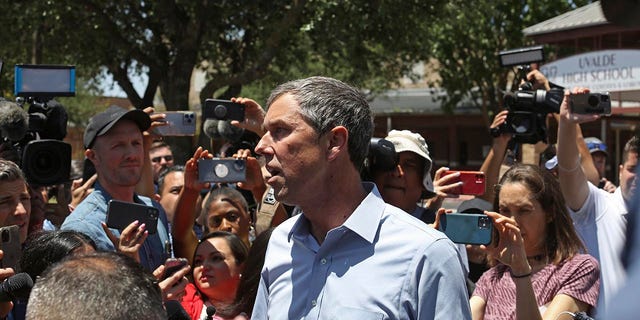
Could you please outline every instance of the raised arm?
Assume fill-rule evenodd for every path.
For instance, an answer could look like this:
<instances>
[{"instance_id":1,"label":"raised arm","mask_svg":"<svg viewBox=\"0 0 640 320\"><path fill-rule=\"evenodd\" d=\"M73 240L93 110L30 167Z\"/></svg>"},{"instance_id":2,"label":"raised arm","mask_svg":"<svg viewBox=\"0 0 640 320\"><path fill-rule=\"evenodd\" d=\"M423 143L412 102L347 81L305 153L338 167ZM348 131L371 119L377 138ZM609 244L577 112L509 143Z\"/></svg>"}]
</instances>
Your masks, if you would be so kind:
<instances>
[{"instance_id":1,"label":"raised arm","mask_svg":"<svg viewBox=\"0 0 640 320\"><path fill-rule=\"evenodd\" d=\"M495 190L494 186L498 184L500 171L506 152L508 144L513 135L509 133L502 133L498 136L493 138L492 146L479 171L485 172L486 182L486 189L484 194L477 197L492 203L495 197ZM503 110L496 115L489 129L497 128L501 125L505 123L508 114L508 110Z\"/></svg>"},{"instance_id":2,"label":"raised arm","mask_svg":"<svg viewBox=\"0 0 640 320\"><path fill-rule=\"evenodd\" d=\"M198 165L197 160L204 158L212 158L208 151L200 147L195 152L192 158L186 162L184 174L184 186L181 191L176 205L176 209L172 225L172 232L174 251L176 257L182 257L188 259L191 264L193 256L198 240L193 228L196 219L201 209L196 207L196 203L202 189L208 187L209 183L202 183L198 181Z\"/></svg>"},{"instance_id":3,"label":"raised arm","mask_svg":"<svg viewBox=\"0 0 640 320\"><path fill-rule=\"evenodd\" d=\"M565 96L561 105L558 129L557 158L558 158L558 173L561 189L568 206L574 211L578 210L582 207L588 196L589 190L587 177L582 168L577 141L579 130L577 124L598 119L598 115L584 115L572 114L569 109L569 105L570 93L566 91ZM587 88L574 88L571 92L576 93L588 92Z\"/></svg>"}]
</instances>

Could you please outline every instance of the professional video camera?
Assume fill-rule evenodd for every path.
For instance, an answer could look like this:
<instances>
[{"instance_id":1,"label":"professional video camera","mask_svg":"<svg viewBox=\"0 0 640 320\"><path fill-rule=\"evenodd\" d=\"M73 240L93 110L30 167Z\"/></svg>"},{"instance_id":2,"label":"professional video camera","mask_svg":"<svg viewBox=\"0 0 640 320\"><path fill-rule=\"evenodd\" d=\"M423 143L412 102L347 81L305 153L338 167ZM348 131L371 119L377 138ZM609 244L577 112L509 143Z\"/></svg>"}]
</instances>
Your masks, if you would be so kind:
<instances>
[{"instance_id":1,"label":"professional video camera","mask_svg":"<svg viewBox=\"0 0 640 320\"><path fill-rule=\"evenodd\" d=\"M517 143L527 143L534 144L540 141L547 142L547 135L546 116L550 113L558 113L563 99L564 93L562 89L554 88L548 91L539 89L534 91L531 83L527 80L526 76L531 70L529 64L544 61L544 55L542 46L530 47L504 51L499 52L501 66L506 67L517 66L517 75L514 80L514 87L518 87L518 90L505 94L504 98L505 106L509 111L506 121L501 127L491 129L491 134L496 137L503 133L514 133L513 141ZM515 82L524 82L519 87Z\"/></svg>"},{"instance_id":2,"label":"professional video camera","mask_svg":"<svg viewBox=\"0 0 640 320\"><path fill-rule=\"evenodd\" d=\"M373 181L373 172L380 172L394 170L398 163L398 156L396 152L393 143L383 138L377 138L373 137L370 141L369 151L362 170L361 171L361 177L363 181Z\"/></svg>"},{"instance_id":3,"label":"professional video camera","mask_svg":"<svg viewBox=\"0 0 640 320\"><path fill-rule=\"evenodd\" d=\"M16 159L24 173L27 180L31 184L44 186L62 183L69 180L71 160L71 145L62 141L66 135L66 128L68 117L65 109L54 97L75 95L75 66L39 65L15 65L15 85L14 90L17 104L11 103L0 103L0 131L2 142L2 149L13 151ZM24 104L29 104L28 113L23 108Z\"/></svg>"}]
</instances>

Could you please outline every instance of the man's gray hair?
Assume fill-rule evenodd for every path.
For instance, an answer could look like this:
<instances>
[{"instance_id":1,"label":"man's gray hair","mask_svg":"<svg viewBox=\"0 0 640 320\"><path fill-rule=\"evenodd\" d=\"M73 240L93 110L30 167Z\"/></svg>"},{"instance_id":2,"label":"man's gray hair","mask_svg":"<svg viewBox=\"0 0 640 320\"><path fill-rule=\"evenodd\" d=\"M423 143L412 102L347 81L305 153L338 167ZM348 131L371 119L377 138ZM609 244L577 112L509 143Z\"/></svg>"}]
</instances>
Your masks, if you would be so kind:
<instances>
[{"instance_id":1,"label":"man's gray hair","mask_svg":"<svg viewBox=\"0 0 640 320\"><path fill-rule=\"evenodd\" d=\"M303 119L315 129L318 134L322 135L337 126L344 126L348 131L348 149L352 163L360 171L367 155L370 142L373 132L373 116L366 97L361 91L338 80L326 77L316 76L287 82L276 87L272 92L267 102L268 107L281 96L289 94L299 103Z\"/></svg>"}]
</instances>

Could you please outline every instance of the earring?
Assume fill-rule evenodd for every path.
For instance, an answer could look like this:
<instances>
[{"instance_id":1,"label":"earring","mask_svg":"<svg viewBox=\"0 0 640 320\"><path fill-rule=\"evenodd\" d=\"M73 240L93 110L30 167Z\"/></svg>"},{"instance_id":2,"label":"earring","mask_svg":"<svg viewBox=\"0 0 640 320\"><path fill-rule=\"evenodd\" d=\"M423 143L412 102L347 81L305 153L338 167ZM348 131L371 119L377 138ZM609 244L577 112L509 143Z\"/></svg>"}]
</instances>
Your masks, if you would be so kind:
<instances>
[{"instance_id":1,"label":"earring","mask_svg":"<svg viewBox=\"0 0 640 320\"><path fill-rule=\"evenodd\" d=\"M256 231L252 223L249 228L249 236L248 234L249 242L252 243L253 243L256 238Z\"/></svg>"}]
</instances>

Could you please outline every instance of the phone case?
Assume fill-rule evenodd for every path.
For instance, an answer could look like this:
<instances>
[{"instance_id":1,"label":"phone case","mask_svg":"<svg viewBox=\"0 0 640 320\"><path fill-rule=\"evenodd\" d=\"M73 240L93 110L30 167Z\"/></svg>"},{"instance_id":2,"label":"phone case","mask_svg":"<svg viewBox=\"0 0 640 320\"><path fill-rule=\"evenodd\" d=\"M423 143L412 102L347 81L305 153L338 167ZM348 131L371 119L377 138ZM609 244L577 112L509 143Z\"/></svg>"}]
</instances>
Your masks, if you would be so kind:
<instances>
[{"instance_id":1,"label":"phone case","mask_svg":"<svg viewBox=\"0 0 640 320\"><path fill-rule=\"evenodd\" d=\"M210 99L205 99L205 105L203 111L203 116L205 119L232 120L236 120L242 122L245 118L245 105L239 103L235 103L228 100Z\"/></svg>"},{"instance_id":2,"label":"phone case","mask_svg":"<svg viewBox=\"0 0 640 320\"><path fill-rule=\"evenodd\" d=\"M159 126L154 129L157 134L164 136L191 136L195 135L196 129L196 125L197 121L195 112L189 111L177 111L175 112L163 112L166 116L165 121L169 124L167 125Z\"/></svg>"},{"instance_id":3,"label":"phone case","mask_svg":"<svg viewBox=\"0 0 640 320\"><path fill-rule=\"evenodd\" d=\"M157 231L157 224L159 216L159 210L152 206L147 206L142 204L127 202L116 200L110 200L108 206L106 222L107 226L121 230L125 228L134 221L138 220L142 225L144 222L147 231L151 234L155 234Z\"/></svg>"},{"instance_id":4,"label":"phone case","mask_svg":"<svg viewBox=\"0 0 640 320\"><path fill-rule=\"evenodd\" d=\"M572 113L581 114L588 114L611 115L611 102L610 97L608 93L580 93L578 94L571 94L570 99L570 108Z\"/></svg>"},{"instance_id":5,"label":"phone case","mask_svg":"<svg viewBox=\"0 0 640 320\"><path fill-rule=\"evenodd\" d=\"M449 239L455 243L466 244L482 244L486 245L490 243L492 239L493 224L491 218L484 214L460 213L441 214L440 221L439 230L445 233Z\"/></svg>"},{"instance_id":6,"label":"phone case","mask_svg":"<svg viewBox=\"0 0 640 320\"><path fill-rule=\"evenodd\" d=\"M457 182L462 181L463 185L453 190L452 193L467 195L481 195L485 193L486 182L486 178L484 173L480 171L460 171L460 176L455 181ZM448 175L458 171L447 171L444 175Z\"/></svg>"},{"instance_id":7,"label":"phone case","mask_svg":"<svg viewBox=\"0 0 640 320\"><path fill-rule=\"evenodd\" d=\"M20 241L19 227L16 224L11 226L1 227L0 230L0 248L3 252L4 256L0 262L2 268L13 268L16 273L20 272L19 267L19 263L22 253Z\"/></svg>"},{"instance_id":8,"label":"phone case","mask_svg":"<svg viewBox=\"0 0 640 320\"><path fill-rule=\"evenodd\" d=\"M163 280L171 276L176 272L181 269L186 265L188 264L188 260L184 258L170 258L166 260L165 265L165 270L163 276Z\"/></svg>"},{"instance_id":9,"label":"phone case","mask_svg":"<svg viewBox=\"0 0 640 320\"><path fill-rule=\"evenodd\" d=\"M202 159L198 161L198 165L199 181L204 182L224 183L229 182L240 182L246 180L246 165L245 160L232 158L214 158L212 159Z\"/></svg>"}]
</instances>

